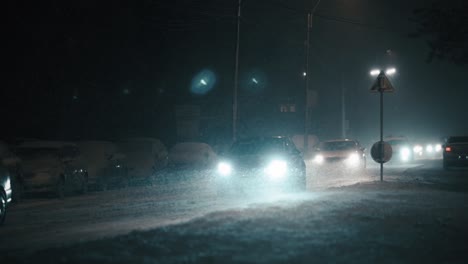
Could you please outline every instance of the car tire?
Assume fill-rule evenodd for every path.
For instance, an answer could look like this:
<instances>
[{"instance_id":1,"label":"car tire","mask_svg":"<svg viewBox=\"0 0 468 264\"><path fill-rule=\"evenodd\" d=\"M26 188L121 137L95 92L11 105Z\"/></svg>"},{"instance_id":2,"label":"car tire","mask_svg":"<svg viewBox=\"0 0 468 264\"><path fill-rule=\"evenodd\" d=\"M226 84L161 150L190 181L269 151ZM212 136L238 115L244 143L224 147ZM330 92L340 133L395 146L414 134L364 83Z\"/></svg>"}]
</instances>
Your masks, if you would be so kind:
<instances>
[{"instance_id":1,"label":"car tire","mask_svg":"<svg viewBox=\"0 0 468 264\"><path fill-rule=\"evenodd\" d=\"M12 202L19 203L21 200L23 195L24 189L24 187L20 180L18 175L12 175L11 179L12 197Z\"/></svg>"},{"instance_id":2,"label":"car tire","mask_svg":"<svg viewBox=\"0 0 468 264\"><path fill-rule=\"evenodd\" d=\"M86 194L88 191L88 175L86 173L82 173L84 174L81 174L81 180L80 193L82 194Z\"/></svg>"},{"instance_id":3,"label":"car tire","mask_svg":"<svg viewBox=\"0 0 468 264\"><path fill-rule=\"evenodd\" d=\"M300 174L300 177L299 177L294 185L294 190L299 191L306 191L307 189L307 178L306 169L304 168L305 169L300 169L298 173Z\"/></svg>"},{"instance_id":4,"label":"car tire","mask_svg":"<svg viewBox=\"0 0 468 264\"><path fill-rule=\"evenodd\" d=\"M7 201L5 193L2 190L0 193L0 225L3 225L4 222L6 217L7 209Z\"/></svg>"}]
</instances>

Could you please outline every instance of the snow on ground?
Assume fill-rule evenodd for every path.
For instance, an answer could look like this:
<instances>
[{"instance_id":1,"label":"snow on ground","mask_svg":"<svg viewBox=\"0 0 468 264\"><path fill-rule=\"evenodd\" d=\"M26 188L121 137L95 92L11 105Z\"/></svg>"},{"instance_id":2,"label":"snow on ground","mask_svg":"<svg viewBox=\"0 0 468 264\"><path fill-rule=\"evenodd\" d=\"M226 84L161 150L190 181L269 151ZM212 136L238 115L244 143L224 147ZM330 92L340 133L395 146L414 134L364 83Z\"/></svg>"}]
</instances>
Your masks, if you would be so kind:
<instances>
[{"instance_id":1,"label":"snow on ground","mask_svg":"<svg viewBox=\"0 0 468 264\"><path fill-rule=\"evenodd\" d=\"M210 191L198 196L189 188L176 193L165 188L154 187L134 188L134 196L129 190L95 194L66 201L50 224L61 224L58 219L65 216L77 225L75 217L88 222L85 212L98 214L99 209L103 209L103 219L94 219L101 226L96 226L96 233L121 227L110 224L112 216L128 218L116 222L125 225L147 223L146 228L134 231L124 228L122 232L107 232L100 240L76 242L76 236L83 235L78 232L63 240L73 242L66 245L50 244L38 251L22 254L28 247L20 247L8 254L2 249L3 259L8 262L37 263L311 263L315 262L356 263L412 263L416 262L433 263L466 263L468 259L468 224L468 171L454 171L446 172L426 164L419 167L389 170L386 182L370 181L344 186L313 189L305 193L290 195L251 196L234 198L217 199ZM48 204L61 201L39 201L29 207L25 205L15 217L26 217L28 213ZM12 237L28 226L23 226L6 233L0 229L0 246L9 241L4 236ZM146 193L150 190L160 190L158 195L141 198L142 192ZM115 201L122 193L129 196L120 206ZM369 169L368 179L378 179L376 170ZM46 237L49 226L41 223ZM81 208L73 215L73 207ZM90 203L85 208L83 202ZM26 242L26 234L21 241ZM84 223L83 227L93 226ZM29 225L36 225L30 220Z\"/></svg>"}]
</instances>

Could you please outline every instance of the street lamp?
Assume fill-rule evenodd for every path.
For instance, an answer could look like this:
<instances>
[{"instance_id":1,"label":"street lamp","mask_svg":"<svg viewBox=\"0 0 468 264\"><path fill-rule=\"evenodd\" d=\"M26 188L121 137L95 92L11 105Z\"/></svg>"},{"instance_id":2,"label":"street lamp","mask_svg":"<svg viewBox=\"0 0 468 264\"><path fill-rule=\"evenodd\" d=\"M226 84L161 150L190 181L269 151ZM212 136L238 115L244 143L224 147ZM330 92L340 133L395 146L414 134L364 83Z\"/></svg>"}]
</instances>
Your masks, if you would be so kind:
<instances>
[{"instance_id":1,"label":"street lamp","mask_svg":"<svg viewBox=\"0 0 468 264\"><path fill-rule=\"evenodd\" d=\"M396 74L396 68L389 68L385 70L385 74L389 76L391 76L395 74ZM380 74L381 70L379 69L374 69L370 71L370 75L373 76L378 76Z\"/></svg>"}]
</instances>

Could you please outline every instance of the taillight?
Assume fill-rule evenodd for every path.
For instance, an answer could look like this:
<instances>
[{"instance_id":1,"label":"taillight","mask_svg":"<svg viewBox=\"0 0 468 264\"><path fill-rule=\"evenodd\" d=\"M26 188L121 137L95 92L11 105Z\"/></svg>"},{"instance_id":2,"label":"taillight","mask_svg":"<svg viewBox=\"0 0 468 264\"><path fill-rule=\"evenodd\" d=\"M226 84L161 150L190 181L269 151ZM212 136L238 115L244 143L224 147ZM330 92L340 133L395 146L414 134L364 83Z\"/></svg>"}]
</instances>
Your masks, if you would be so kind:
<instances>
[{"instance_id":1,"label":"taillight","mask_svg":"<svg viewBox=\"0 0 468 264\"><path fill-rule=\"evenodd\" d=\"M451 147L446 147L445 150L445 152L451 152L452 151Z\"/></svg>"}]
</instances>

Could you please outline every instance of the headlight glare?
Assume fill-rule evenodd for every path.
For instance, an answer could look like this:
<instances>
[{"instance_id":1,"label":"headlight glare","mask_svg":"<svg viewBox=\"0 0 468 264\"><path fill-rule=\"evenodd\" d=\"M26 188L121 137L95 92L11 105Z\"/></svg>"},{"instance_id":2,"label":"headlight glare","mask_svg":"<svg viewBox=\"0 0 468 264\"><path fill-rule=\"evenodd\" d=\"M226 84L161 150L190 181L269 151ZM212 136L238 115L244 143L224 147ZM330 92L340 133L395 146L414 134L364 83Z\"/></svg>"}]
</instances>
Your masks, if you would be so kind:
<instances>
[{"instance_id":1,"label":"headlight glare","mask_svg":"<svg viewBox=\"0 0 468 264\"><path fill-rule=\"evenodd\" d=\"M400 150L401 160L404 161L408 161L410 158L410 149L406 147L404 147Z\"/></svg>"},{"instance_id":2,"label":"headlight glare","mask_svg":"<svg viewBox=\"0 0 468 264\"><path fill-rule=\"evenodd\" d=\"M317 154L314 159L313 161L316 163L321 164L324 162L324 158L321 154Z\"/></svg>"},{"instance_id":3,"label":"headlight glare","mask_svg":"<svg viewBox=\"0 0 468 264\"><path fill-rule=\"evenodd\" d=\"M222 176L227 176L231 174L232 172L232 167L229 163L225 162L220 162L218 165L217 169L219 174L224 175Z\"/></svg>"},{"instance_id":4,"label":"headlight glare","mask_svg":"<svg viewBox=\"0 0 468 264\"><path fill-rule=\"evenodd\" d=\"M356 166L359 164L360 158L359 160L359 155L356 153L352 153L346 160L347 165L352 166Z\"/></svg>"},{"instance_id":5,"label":"headlight glare","mask_svg":"<svg viewBox=\"0 0 468 264\"><path fill-rule=\"evenodd\" d=\"M265 170L265 173L271 177L271 178L276 179L282 178L286 175L287 171L287 162L283 160L273 160L273 161L269 163Z\"/></svg>"},{"instance_id":6,"label":"headlight glare","mask_svg":"<svg viewBox=\"0 0 468 264\"><path fill-rule=\"evenodd\" d=\"M431 153L435 150L434 149L432 145L427 145L426 148L426 152Z\"/></svg>"}]
</instances>

